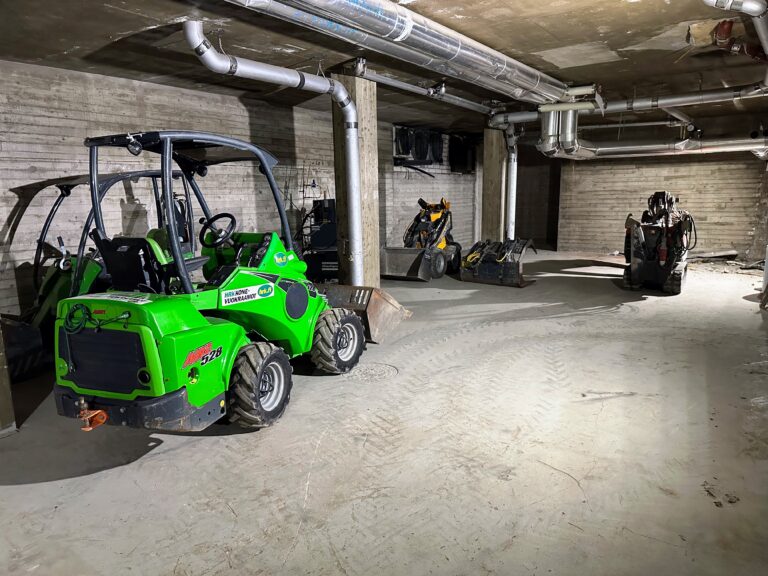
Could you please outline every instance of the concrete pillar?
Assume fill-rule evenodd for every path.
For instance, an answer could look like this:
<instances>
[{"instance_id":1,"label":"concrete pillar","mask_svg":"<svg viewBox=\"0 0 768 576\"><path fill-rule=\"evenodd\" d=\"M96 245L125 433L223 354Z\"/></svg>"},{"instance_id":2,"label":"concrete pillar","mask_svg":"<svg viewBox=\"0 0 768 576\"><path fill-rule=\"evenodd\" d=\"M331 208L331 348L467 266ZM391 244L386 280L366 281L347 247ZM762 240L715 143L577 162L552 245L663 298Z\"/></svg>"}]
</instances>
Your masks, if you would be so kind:
<instances>
[{"instance_id":1,"label":"concrete pillar","mask_svg":"<svg viewBox=\"0 0 768 576\"><path fill-rule=\"evenodd\" d=\"M747 257L749 261L757 261L766 258L766 244L768 244L768 164L766 164L766 168L763 173L759 190L759 196L757 208L757 221L751 245L747 253Z\"/></svg>"},{"instance_id":2,"label":"concrete pillar","mask_svg":"<svg viewBox=\"0 0 768 576\"><path fill-rule=\"evenodd\" d=\"M504 218L505 171L507 158L506 137L505 131L487 128L484 131L483 156L482 220L482 238L497 241L503 240L504 228Z\"/></svg>"},{"instance_id":3,"label":"concrete pillar","mask_svg":"<svg viewBox=\"0 0 768 576\"><path fill-rule=\"evenodd\" d=\"M345 86L357 107L359 124L361 199L363 219L364 286L380 287L379 242L379 189L377 123L377 96L376 83L353 76L335 74L331 77ZM348 241L345 176L343 118L339 107L333 103L335 185L338 220L338 239L340 266L340 280L347 283L349 276Z\"/></svg>"},{"instance_id":4,"label":"concrete pillar","mask_svg":"<svg viewBox=\"0 0 768 576\"><path fill-rule=\"evenodd\" d=\"M0 330L0 438L15 431L16 430L14 413L11 392L10 379L7 367L7 363L4 340Z\"/></svg>"}]
</instances>

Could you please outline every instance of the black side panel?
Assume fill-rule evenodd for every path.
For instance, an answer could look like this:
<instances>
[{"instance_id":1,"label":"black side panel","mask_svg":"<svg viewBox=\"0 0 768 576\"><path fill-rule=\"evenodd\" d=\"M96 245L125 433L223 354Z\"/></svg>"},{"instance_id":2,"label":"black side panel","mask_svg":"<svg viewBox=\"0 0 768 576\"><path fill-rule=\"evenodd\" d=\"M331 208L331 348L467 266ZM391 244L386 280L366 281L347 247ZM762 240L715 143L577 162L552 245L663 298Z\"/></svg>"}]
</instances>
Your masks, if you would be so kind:
<instances>
[{"instance_id":1,"label":"black side panel","mask_svg":"<svg viewBox=\"0 0 768 576\"><path fill-rule=\"evenodd\" d=\"M286 295L286 312L291 319L300 319L306 312L308 305L308 294L307 289L302 283L295 283L288 288Z\"/></svg>"},{"instance_id":2,"label":"black side panel","mask_svg":"<svg viewBox=\"0 0 768 576\"><path fill-rule=\"evenodd\" d=\"M147 365L139 334L112 330L85 329L75 334L67 334L64 328L59 329L59 355L71 366L66 378L82 388L127 394L137 390L149 390L150 386L138 382L138 371Z\"/></svg>"}]
</instances>

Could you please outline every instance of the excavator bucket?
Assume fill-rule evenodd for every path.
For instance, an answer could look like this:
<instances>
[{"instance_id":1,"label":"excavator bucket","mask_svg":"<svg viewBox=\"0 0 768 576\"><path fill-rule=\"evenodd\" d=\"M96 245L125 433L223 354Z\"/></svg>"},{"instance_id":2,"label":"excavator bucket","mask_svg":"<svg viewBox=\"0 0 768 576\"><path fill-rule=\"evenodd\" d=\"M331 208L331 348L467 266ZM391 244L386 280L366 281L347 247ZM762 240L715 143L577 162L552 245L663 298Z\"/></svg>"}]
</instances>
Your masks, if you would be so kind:
<instances>
[{"instance_id":1,"label":"excavator bucket","mask_svg":"<svg viewBox=\"0 0 768 576\"><path fill-rule=\"evenodd\" d=\"M416 280L427 282L431 279L430 269L428 260L425 256L425 250L421 248L388 248L381 249L380 255L380 260L381 276L385 278Z\"/></svg>"},{"instance_id":2,"label":"excavator bucket","mask_svg":"<svg viewBox=\"0 0 768 576\"><path fill-rule=\"evenodd\" d=\"M344 308L354 311L362 319L367 342L381 343L388 333L403 321L411 316L411 312L398 303L390 294L378 288L329 284L322 288L330 306Z\"/></svg>"},{"instance_id":3,"label":"excavator bucket","mask_svg":"<svg viewBox=\"0 0 768 576\"><path fill-rule=\"evenodd\" d=\"M536 280L525 280L523 273L523 260L528 249L532 249L536 252L532 240L518 239L501 242L484 241L476 243L463 260L459 276L462 281L515 287L522 288L532 284Z\"/></svg>"}]
</instances>

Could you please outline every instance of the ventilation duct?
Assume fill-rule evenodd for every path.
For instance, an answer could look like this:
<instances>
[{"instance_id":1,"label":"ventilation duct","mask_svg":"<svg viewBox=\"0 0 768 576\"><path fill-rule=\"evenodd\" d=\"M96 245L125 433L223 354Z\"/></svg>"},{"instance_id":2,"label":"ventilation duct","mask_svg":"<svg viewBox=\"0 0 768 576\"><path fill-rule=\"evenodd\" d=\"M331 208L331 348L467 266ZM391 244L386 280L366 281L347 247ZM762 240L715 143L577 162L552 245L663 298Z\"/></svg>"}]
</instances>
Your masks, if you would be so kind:
<instances>
[{"instance_id":1,"label":"ventilation duct","mask_svg":"<svg viewBox=\"0 0 768 576\"><path fill-rule=\"evenodd\" d=\"M583 160L606 158L623 158L742 152L752 152L760 157L768 151L768 138L755 133L751 138L687 139L671 141L640 141L594 142L582 140L578 137L578 113L574 111L566 111L558 113L554 112L542 115L542 134L538 146L539 150L549 156L566 159ZM552 134L556 124L558 128L557 144ZM551 115L559 115L558 120L553 119Z\"/></svg>"},{"instance_id":2,"label":"ventilation duct","mask_svg":"<svg viewBox=\"0 0 768 576\"><path fill-rule=\"evenodd\" d=\"M186 21L183 26L185 37L188 44L203 64L211 71L259 81L285 87L291 87L322 94L329 94L342 110L344 121L346 183L348 195L349 252L351 285L361 286L364 282L363 272L362 217L360 182L358 128L356 106L343 85L328 78L237 57L222 54L215 49L203 34L203 23L198 21Z\"/></svg>"},{"instance_id":3,"label":"ventilation duct","mask_svg":"<svg viewBox=\"0 0 768 576\"><path fill-rule=\"evenodd\" d=\"M481 87L503 94L514 99L538 104L563 100L571 96L566 85L558 80L388 0L337 0L333 1L311 0L227 0L227 1L331 36Z\"/></svg>"}]
</instances>

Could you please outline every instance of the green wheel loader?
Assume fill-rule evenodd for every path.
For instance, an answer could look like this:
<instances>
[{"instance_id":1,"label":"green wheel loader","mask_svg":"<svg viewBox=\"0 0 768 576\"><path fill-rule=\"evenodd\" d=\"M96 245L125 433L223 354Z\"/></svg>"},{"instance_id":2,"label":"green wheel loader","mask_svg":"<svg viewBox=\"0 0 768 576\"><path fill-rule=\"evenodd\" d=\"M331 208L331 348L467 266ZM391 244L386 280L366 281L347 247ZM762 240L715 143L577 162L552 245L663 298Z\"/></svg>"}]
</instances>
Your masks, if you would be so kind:
<instances>
[{"instance_id":1,"label":"green wheel loader","mask_svg":"<svg viewBox=\"0 0 768 576\"><path fill-rule=\"evenodd\" d=\"M52 230L58 229L57 216L74 191L89 184L89 175L85 174L30 183L22 188L33 197L54 186L59 192L50 208L38 238L31 271L32 286L35 294L34 302L18 316L4 314L0 318L6 349L7 362L11 380L15 383L30 377L51 364L55 333L53 329L58 304L61 299L71 296L106 290L109 286L109 278L105 271L99 254L88 246L88 235L93 219L93 210L88 213L76 253L69 252L62 237L58 235L56 245L49 242ZM99 175L99 195L102 200L115 190L133 189L149 184L155 206L160 206L160 184L161 172L157 170L124 172ZM181 205L190 200L189 189L184 182L187 199L177 201ZM157 210L158 228L163 227L161 210ZM182 176L180 170L173 173L174 180L181 180ZM79 278L73 283L73 270L78 270Z\"/></svg>"},{"instance_id":2,"label":"green wheel loader","mask_svg":"<svg viewBox=\"0 0 768 576\"><path fill-rule=\"evenodd\" d=\"M272 170L277 160L264 149L243 141L208 133L168 131L115 135L89 139L91 194L95 227L89 231L111 281L111 288L104 293L74 296L60 301L55 326L57 411L62 415L83 420L85 431L106 424L162 430L198 431L223 418L250 429L268 426L282 415L290 399L292 380L291 358L308 354L319 369L332 373L344 373L356 365L366 344L361 320L349 310L332 308L305 275L306 265L294 252L286 214ZM163 227L149 230L144 237L108 236L98 190L99 152L102 148L125 149L135 155L158 154L161 165ZM220 164L255 163L269 185L276 207L280 231L240 231L234 214L212 212L196 180ZM174 189L174 163L194 196L201 213L199 234L200 254L195 251L195 237L178 205L179 192Z\"/></svg>"}]
</instances>

